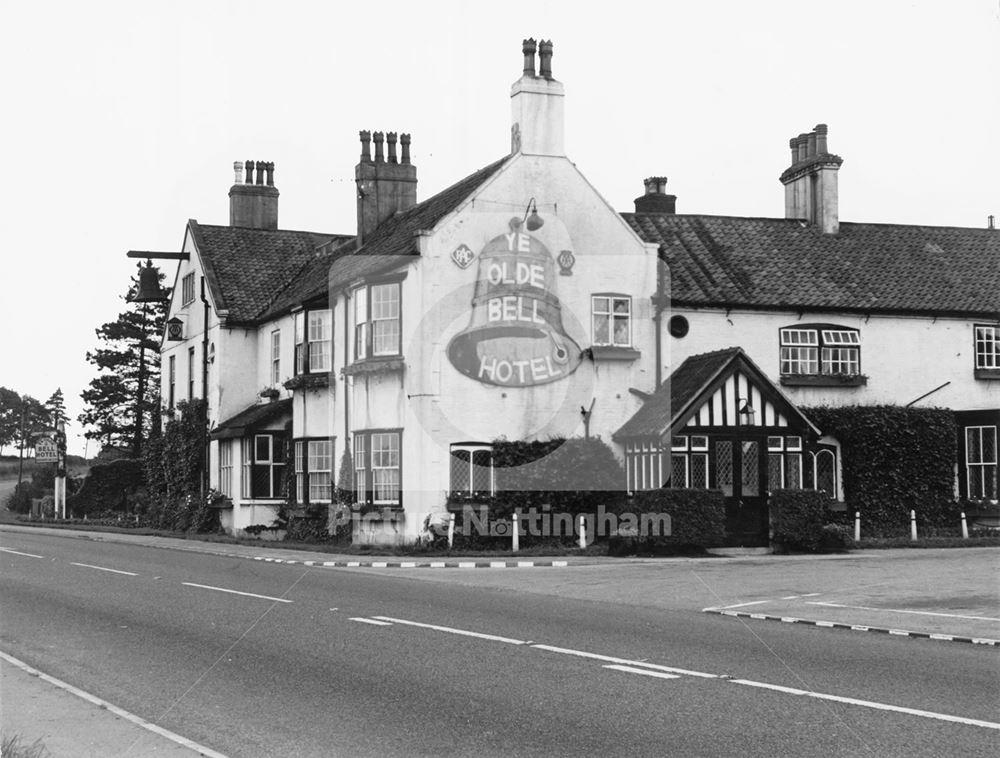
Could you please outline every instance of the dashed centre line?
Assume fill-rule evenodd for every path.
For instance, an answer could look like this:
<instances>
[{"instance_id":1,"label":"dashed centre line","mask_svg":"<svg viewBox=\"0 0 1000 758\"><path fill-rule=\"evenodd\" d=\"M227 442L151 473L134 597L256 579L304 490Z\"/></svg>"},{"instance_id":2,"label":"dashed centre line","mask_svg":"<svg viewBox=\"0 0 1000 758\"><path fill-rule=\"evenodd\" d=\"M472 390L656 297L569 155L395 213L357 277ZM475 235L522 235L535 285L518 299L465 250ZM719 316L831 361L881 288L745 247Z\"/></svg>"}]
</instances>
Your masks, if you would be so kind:
<instances>
[{"instance_id":1,"label":"dashed centre line","mask_svg":"<svg viewBox=\"0 0 1000 758\"><path fill-rule=\"evenodd\" d=\"M44 558L44 556L19 551L8 548L0 548L0 552L2 552L24 556L28 557L39 558Z\"/></svg>"},{"instance_id":2,"label":"dashed centre line","mask_svg":"<svg viewBox=\"0 0 1000 758\"><path fill-rule=\"evenodd\" d=\"M679 675L647 669L644 669L621 665L613 664L606 664L603 668L629 673L664 679L680 679Z\"/></svg>"},{"instance_id":3,"label":"dashed centre line","mask_svg":"<svg viewBox=\"0 0 1000 758\"><path fill-rule=\"evenodd\" d=\"M348 620L363 623L378 626L392 626L392 622L378 620L369 618L359 617L350 617Z\"/></svg>"},{"instance_id":4,"label":"dashed centre line","mask_svg":"<svg viewBox=\"0 0 1000 758\"><path fill-rule=\"evenodd\" d=\"M186 582L182 582L183 585L198 588L212 590L237 595L251 597L284 603L292 603L293 601L287 599L234 590L215 586Z\"/></svg>"},{"instance_id":5,"label":"dashed centre line","mask_svg":"<svg viewBox=\"0 0 1000 758\"><path fill-rule=\"evenodd\" d=\"M383 616L375 616L374 618L381 621L404 625L430 629L447 633L472 637L511 644L520 645L527 644L524 640L515 639L501 636L482 633L442 626L406 620Z\"/></svg>"},{"instance_id":6,"label":"dashed centre line","mask_svg":"<svg viewBox=\"0 0 1000 758\"><path fill-rule=\"evenodd\" d=\"M71 562L71 565L87 568L123 575L134 576L138 576L138 573L104 567L83 563Z\"/></svg>"}]
</instances>

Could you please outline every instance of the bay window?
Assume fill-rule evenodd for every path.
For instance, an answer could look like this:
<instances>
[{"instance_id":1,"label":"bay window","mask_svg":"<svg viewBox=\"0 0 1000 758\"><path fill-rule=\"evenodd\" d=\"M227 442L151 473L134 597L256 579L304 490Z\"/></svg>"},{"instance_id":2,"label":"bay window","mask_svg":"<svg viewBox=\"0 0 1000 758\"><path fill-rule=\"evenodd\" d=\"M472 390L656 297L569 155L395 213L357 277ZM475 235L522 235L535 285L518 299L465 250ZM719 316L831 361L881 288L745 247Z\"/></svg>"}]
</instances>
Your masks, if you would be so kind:
<instances>
[{"instance_id":1,"label":"bay window","mask_svg":"<svg viewBox=\"0 0 1000 758\"><path fill-rule=\"evenodd\" d=\"M242 459L243 467L241 479L241 494L244 499L278 499L283 497L282 488L282 478L285 462L285 439L283 434L275 432L261 432L242 439Z\"/></svg>"},{"instance_id":2,"label":"bay window","mask_svg":"<svg viewBox=\"0 0 1000 758\"><path fill-rule=\"evenodd\" d=\"M354 353L356 361L372 357L397 356L401 354L401 286L399 282L391 282L362 286L354 291Z\"/></svg>"},{"instance_id":3,"label":"bay window","mask_svg":"<svg viewBox=\"0 0 1000 758\"><path fill-rule=\"evenodd\" d=\"M401 433L397 431L367 431L354 433L355 483L359 503L385 507L397 507L401 505Z\"/></svg>"},{"instance_id":4,"label":"bay window","mask_svg":"<svg viewBox=\"0 0 1000 758\"><path fill-rule=\"evenodd\" d=\"M330 308L296 312L294 316L294 358L296 375L311 373L321 373L330 371L332 366L332 314Z\"/></svg>"},{"instance_id":5,"label":"bay window","mask_svg":"<svg viewBox=\"0 0 1000 758\"><path fill-rule=\"evenodd\" d=\"M301 504L308 503L328 503L332 501L333 485L332 472L333 456L333 441L329 439L303 439L295 441L294 467L295 473L296 501Z\"/></svg>"}]
</instances>

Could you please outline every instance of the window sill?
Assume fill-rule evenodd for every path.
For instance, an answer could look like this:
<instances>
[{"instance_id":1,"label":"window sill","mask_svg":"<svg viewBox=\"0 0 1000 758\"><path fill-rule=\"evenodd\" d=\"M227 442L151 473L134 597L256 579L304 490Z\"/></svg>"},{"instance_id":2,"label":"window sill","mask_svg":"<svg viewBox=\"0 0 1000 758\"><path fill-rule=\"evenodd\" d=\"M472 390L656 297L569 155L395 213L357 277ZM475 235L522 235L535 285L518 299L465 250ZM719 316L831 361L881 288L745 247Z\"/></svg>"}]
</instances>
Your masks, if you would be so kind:
<instances>
[{"instance_id":1,"label":"window sill","mask_svg":"<svg viewBox=\"0 0 1000 758\"><path fill-rule=\"evenodd\" d=\"M325 388L330 385L329 376L329 371L320 373L300 374L290 379L283 383L284 387L289 390L304 389Z\"/></svg>"},{"instance_id":2,"label":"window sill","mask_svg":"<svg viewBox=\"0 0 1000 758\"><path fill-rule=\"evenodd\" d=\"M590 357L595 361L633 361L641 358L641 351L630 347L608 346L593 346L589 348Z\"/></svg>"},{"instance_id":3,"label":"window sill","mask_svg":"<svg viewBox=\"0 0 1000 758\"><path fill-rule=\"evenodd\" d=\"M784 386L812 386L835 387L853 387L866 386L868 382L868 377L864 375L808 375L784 375L780 377L780 384Z\"/></svg>"},{"instance_id":4,"label":"window sill","mask_svg":"<svg viewBox=\"0 0 1000 758\"><path fill-rule=\"evenodd\" d=\"M976 368L974 371L974 377L978 380L1000 380L1000 369Z\"/></svg>"},{"instance_id":5,"label":"window sill","mask_svg":"<svg viewBox=\"0 0 1000 758\"><path fill-rule=\"evenodd\" d=\"M394 356L392 357L383 357L363 359L345 367L342 371L345 376L393 373L397 372L402 373L406 364L401 356Z\"/></svg>"}]
</instances>

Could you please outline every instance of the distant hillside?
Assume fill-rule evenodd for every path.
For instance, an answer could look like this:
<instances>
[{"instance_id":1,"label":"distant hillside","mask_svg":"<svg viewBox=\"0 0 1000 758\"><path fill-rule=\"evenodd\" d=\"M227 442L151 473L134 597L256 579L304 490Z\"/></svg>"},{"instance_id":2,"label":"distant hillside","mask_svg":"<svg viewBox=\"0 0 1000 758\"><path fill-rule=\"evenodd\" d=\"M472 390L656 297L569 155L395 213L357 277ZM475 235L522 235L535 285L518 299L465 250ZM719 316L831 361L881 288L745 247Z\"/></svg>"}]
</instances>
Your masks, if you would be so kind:
<instances>
[{"instance_id":1,"label":"distant hillside","mask_svg":"<svg viewBox=\"0 0 1000 758\"><path fill-rule=\"evenodd\" d=\"M67 455L67 468L69 476L85 476L94 462L93 458L89 460L77 455ZM16 479L18 475L19 463L17 456L5 455L0 457L0 480ZM25 457L23 464L23 475L25 479L30 479L32 472L39 468L55 466L51 463L36 464L33 458Z\"/></svg>"}]
</instances>

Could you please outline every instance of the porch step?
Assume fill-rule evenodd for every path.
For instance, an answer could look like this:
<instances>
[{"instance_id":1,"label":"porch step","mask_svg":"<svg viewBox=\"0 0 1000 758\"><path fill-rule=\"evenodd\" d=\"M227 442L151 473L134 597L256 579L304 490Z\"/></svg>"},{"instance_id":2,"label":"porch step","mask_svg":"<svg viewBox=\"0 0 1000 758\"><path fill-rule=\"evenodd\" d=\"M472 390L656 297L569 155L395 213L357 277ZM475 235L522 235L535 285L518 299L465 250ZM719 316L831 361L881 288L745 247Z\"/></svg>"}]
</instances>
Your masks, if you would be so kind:
<instances>
[{"instance_id":1,"label":"porch step","mask_svg":"<svg viewBox=\"0 0 1000 758\"><path fill-rule=\"evenodd\" d=\"M729 557L740 556L769 555L774 551L769 547L720 547L708 549L708 553L712 555Z\"/></svg>"}]
</instances>

